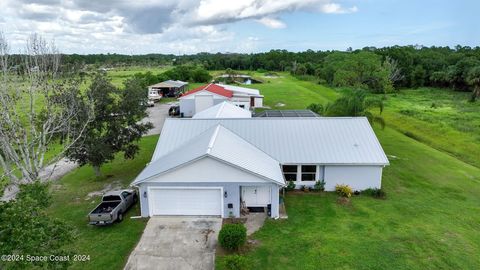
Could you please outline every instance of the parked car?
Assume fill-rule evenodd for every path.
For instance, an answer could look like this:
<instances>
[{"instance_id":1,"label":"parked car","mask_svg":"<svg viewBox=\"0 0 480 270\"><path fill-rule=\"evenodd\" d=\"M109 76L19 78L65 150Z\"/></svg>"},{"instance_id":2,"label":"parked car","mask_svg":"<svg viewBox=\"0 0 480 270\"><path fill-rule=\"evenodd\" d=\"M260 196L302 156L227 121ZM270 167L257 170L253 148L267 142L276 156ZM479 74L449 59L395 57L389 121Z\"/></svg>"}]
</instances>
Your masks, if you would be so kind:
<instances>
[{"instance_id":1,"label":"parked car","mask_svg":"<svg viewBox=\"0 0 480 270\"><path fill-rule=\"evenodd\" d=\"M176 116L180 115L180 107L177 105L173 105L175 106L171 106L169 109L169 116Z\"/></svg>"},{"instance_id":2,"label":"parked car","mask_svg":"<svg viewBox=\"0 0 480 270\"><path fill-rule=\"evenodd\" d=\"M95 209L90 212L88 216L89 224L94 225L106 225L114 223L116 221L121 222L126 212L138 199L136 191L132 189L123 189L125 190L112 191L108 192L102 197L102 201Z\"/></svg>"}]
</instances>

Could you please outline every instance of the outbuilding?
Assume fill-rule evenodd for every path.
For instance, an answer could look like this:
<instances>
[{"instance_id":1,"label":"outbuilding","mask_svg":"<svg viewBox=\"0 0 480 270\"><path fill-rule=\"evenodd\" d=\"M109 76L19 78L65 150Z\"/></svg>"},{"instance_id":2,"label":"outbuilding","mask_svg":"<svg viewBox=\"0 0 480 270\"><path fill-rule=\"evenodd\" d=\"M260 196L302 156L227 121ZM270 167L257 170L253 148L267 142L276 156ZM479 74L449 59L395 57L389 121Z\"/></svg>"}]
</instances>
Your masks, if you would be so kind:
<instances>
[{"instance_id":1,"label":"outbuilding","mask_svg":"<svg viewBox=\"0 0 480 270\"><path fill-rule=\"evenodd\" d=\"M202 111L225 101L228 101L235 105L247 110L263 107L263 95L261 95L258 89L253 89L235 86L219 84L208 84L196 88L185 93L179 98L180 113L185 117L190 117Z\"/></svg>"}]
</instances>

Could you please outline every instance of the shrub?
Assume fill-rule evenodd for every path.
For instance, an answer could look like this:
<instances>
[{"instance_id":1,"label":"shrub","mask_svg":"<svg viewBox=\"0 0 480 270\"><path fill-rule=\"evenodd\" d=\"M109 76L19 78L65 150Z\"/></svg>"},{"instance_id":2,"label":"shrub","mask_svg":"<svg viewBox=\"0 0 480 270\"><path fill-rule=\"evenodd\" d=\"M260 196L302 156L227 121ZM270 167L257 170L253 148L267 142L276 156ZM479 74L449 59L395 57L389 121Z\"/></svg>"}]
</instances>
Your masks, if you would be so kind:
<instances>
[{"instance_id":1,"label":"shrub","mask_svg":"<svg viewBox=\"0 0 480 270\"><path fill-rule=\"evenodd\" d=\"M337 184L335 187L335 189L338 195L342 197L349 198L351 197L352 193L352 188L350 186L341 184Z\"/></svg>"},{"instance_id":2,"label":"shrub","mask_svg":"<svg viewBox=\"0 0 480 270\"><path fill-rule=\"evenodd\" d=\"M246 241L247 236L246 231L246 227L241 222L236 224L224 224L222 228L219 233L219 237L218 237L220 245L224 248L228 250L238 250L238 248L244 245Z\"/></svg>"},{"instance_id":3,"label":"shrub","mask_svg":"<svg viewBox=\"0 0 480 270\"><path fill-rule=\"evenodd\" d=\"M318 180L315 182L314 189L316 191L324 191L325 189L325 181L323 180Z\"/></svg>"},{"instance_id":4,"label":"shrub","mask_svg":"<svg viewBox=\"0 0 480 270\"><path fill-rule=\"evenodd\" d=\"M239 255L229 255L224 257L224 263L225 269L230 270L241 270L248 269L248 263L247 259L243 256Z\"/></svg>"},{"instance_id":5,"label":"shrub","mask_svg":"<svg viewBox=\"0 0 480 270\"><path fill-rule=\"evenodd\" d=\"M302 190L300 191L305 191L303 192L308 191L307 187L304 185L302 185L300 189Z\"/></svg>"},{"instance_id":6,"label":"shrub","mask_svg":"<svg viewBox=\"0 0 480 270\"><path fill-rule=\"evenodd\" d=\"M288 191L291 191L295 189L295 183L292 181L288 181L288 183L286 187L287 192Z\"/></svg>"},{"instance_id":7,"label":"shrub","mask_svg":"<svg viewBox=\"0 0 480 270\"><path fill-rule=\"evenodd\" d=\"M371 196L375 198L379 198L382 199L386 197L386 192L382 189L374 188L371 188L364 190L362 193L366 195Z\"/></svg>"}]
</instances>

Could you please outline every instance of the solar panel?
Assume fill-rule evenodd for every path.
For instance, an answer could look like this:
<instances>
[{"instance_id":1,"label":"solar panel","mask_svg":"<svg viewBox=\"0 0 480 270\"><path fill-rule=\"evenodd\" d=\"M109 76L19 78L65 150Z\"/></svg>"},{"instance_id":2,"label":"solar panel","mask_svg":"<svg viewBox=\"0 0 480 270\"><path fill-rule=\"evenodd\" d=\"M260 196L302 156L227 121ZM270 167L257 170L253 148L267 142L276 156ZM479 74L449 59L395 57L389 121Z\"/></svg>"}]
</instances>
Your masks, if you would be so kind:
<instances>
[{"instance_id":1,"label":"solar panel","mask_svg":"<svg viewBox=\"0 0 480 270\"><path fill-rule=\"evenodd\" d=\"M309 110L266 110L255 115L255 117L317 117L319 116L315 113Z\"/></svg>"}]
</instances>

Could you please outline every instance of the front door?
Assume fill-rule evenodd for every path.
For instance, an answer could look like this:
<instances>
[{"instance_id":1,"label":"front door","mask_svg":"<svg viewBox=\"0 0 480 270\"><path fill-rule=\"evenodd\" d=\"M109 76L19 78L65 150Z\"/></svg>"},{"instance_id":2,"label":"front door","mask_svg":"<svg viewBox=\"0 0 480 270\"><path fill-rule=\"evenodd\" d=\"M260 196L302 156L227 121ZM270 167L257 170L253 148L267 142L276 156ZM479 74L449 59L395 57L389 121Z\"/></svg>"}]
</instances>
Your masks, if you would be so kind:
<instances>
[{"instance_id":1,"label":"front door","mask_svg":"<svg viewBox=\"0 0 480 270\"><path fill-rule=\"evenodd\" d=\"M246 186L242 187L242 199L244 202L246 207L266 207L267 205L271 203L270 188L269 186Z\"/></svg>"}]
</instances>

